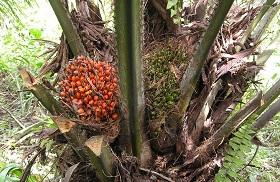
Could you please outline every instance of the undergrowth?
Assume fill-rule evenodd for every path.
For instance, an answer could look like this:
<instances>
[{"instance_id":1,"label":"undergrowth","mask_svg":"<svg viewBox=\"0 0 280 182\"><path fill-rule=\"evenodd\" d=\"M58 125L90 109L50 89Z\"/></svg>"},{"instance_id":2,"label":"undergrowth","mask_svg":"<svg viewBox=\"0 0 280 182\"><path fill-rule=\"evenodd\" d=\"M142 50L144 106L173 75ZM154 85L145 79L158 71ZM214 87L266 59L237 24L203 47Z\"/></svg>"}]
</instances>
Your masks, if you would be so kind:
<instances>
[{"instance_id":1,"label":"undergrowth","mask_svg":"<svg viewBox=\"0 0 280 182\"><path fill-rule=\"evenodd\" d=\"M252 182L257 181L278 181L280 178L279 162L280 158L279 147L280 145L275 145L272 143L279 143L280 137L279 133L280 127L274 127L279 126L280 122L280 114L277 114L273 119L268 125L259 132L258 132L257 136L265 146L258 146L252 143L252 133L254 133L252 126L258 117L259 116L254 115L247 120L233 135L228 144L228 147L225 153L224 160L222 166L218 172L215 177L215 181L222 182L241 181L239 182L248 181ZM249 88L244 96L243 101L245 104L256 92L256 90L260 89L265 90L278 79L279 75L275 76L276 73L270 72L271 77L270 81L264 80L266 75L261 71L260 75L258 75L257 79L262 79L263 83L260 85L253 85ZM239 110L244 104L239 104L235 110L235 112ZM279 69L279 66L274 62L274 67ZM269 60L268 64L271 64Z\"/></svg>"},{"instance_id":2,"label":"undergrowth","mask_svg":"<svg viewBox=\"0 0 280 182\"><path fill-rule=\"evenodd\" d=\"M25 90L18 72L18 67L26 67L34 74L38 73L39 69L44 61L44 57L40 56L48 46L44 41L38 41L38 39L48 39L45 33L40 26L32 24L31 16L28 18L21 14L23 22L13 22L13 24L5 21L5 27L1 27L0 38L0 82L0 135L1 139L0 146L0 181L19 181L23 171L30 160L29 156L33 156L39 146L47 149L46 159L51 161L44 166L36 162L31 171L32 175L28 178L28 182L42 181L45 175L49 173L54 173L55 167L50 167L55 156L52 149L54 147L52 140L41 140L40 135L55 129L53 122L47 115L46 110L43 109L37 100L30 92Z\"/></svg>"}]
</instances>

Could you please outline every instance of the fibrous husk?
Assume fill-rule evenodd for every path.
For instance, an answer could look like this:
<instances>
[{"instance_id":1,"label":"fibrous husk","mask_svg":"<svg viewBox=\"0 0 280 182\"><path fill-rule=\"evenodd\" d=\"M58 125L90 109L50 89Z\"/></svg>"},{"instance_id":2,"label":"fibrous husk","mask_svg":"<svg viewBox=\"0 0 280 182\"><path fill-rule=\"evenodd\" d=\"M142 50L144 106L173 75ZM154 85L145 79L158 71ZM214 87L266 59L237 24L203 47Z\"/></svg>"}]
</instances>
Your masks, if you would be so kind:
<instances>
[{"instance_id":1,"label":"fibrous husk","mask_svg":"<svg viewBox=\"0 0 280 182\"><path fill-rule=\"evenodd\" d=\"M105 60L110 63L115 64L116 64L116 54L113 36L112 32L107 28L105 26L105 22L99 21L93 21L84 15L80 13L82 11L72 11L72 18L78 30L79 34L86 49L89 54L90 57L95 59L98 60Z\"/></svg>"}]
</instances>

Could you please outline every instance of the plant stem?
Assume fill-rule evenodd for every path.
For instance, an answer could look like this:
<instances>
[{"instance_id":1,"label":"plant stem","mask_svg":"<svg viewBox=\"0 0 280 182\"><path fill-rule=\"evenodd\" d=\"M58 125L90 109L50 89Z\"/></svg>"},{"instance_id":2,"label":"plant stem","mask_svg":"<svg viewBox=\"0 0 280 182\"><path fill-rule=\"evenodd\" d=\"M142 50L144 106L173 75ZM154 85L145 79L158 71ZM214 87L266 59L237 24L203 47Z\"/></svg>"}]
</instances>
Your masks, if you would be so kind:
<instances>
[{"instance_id":1,"label":"plant stem","mask_svg":"<svg viewBox=\"0 0 280 182\"><path fill-rule=\"evenodd\" d=\"M271 41L267 49L263 50L261 54L258 57L256 61L256 64L261 66L265 66L264 65L273 53L278 46L278 42L280 41L280 31L279 31L276 38Z\"/></svg>"},{"instance_id":2,"label":"plant stem","mask_svg":"<svg viewBox=\"0 0 280 182\"><path fill-rule=\"evenodd\" d=\"M63 0L49 0L50 5L51 5L54 12L55 13L58 20L66 37L67 41L74 56L83 55L87 55L87 53L83 45L79 35L76 28L71 19L71 17L63 2Z\"/></svg>"},{"instance_id":3,"label":"plant stem","mask_svg":"<svg viewBox=\"0 0 280 182\"><path fill-rule=\"evenodd\" d=\"M34 78L28 71L24 69L20 69L19 71L21 76L23 80L24 85L28 88L27 89L31 91L44 107L53 115L58 115L63 114L63 111L61 106L57 100L51 95L49 91Z\"/></svg>"},{"instance_id":4,"label":"plant stem","mask_svg":"<svg viewBox=\"0 0 280 182\"><path fill-rule=\"evenodd\" d=\"M141 23L140 14L140 0L136 0L132 1L128 0L117 0L115 6L115 19L117 40L118 56L119 60L118 64L120 76L120 86L122 95L122 102L124 106L123 110L127 121L123 122L121 131L125 145L127 152L129 152L131 146L133 154L139 158L141 153L142 143L141 125L143 121L144 111L144 102L142 73L141 54L141 46L140 21ZM127 141L129 134L131 138L131 141ZM127 136L125 140L124 136Z\"/></svg>"},{"instance_id":5,"label":"plant stem","mask_svg":"<svg viewBox=\"0 0 280 182\"><path fill-rule=\"evenodd\" d=\"M204 157L208 155L216 149L217 149L219 145L223 143L237 127L247 120L251 120L258 116L280 95L280 78L264 95L258 94L250 101L239 111L234 115L225 123L220 127L218 131L215 133L193 152L195 155L199 154L199 156L195 158L195 161L201 162L201 163L206 161ZM271 117L271 113L275 113L275 110L271 111L270 110L268 115ZM277 104L275 107L279 109ZM265 118L269 118L267 115Z\"/></svg>"},{"instance_id":6,"label":"plant stem","mask_svg":"<svg viewBox=\"0 0 280 182\"><path fill-rule=\"evenodd\" d=\"M253 126L257 131L264 127L273 117L274 116L279 112L280 112L280 99L279 99L269 107L268 110L263 113L257 120Z\"/></svg>"},{"instance_id":7,"label":"plant stem","mask_svg":"<svg viewBox=\"0 0 280 182\"><path fill-rule=\"evenodd\" d=\"M190 63L184 73L181 83L181 94L180 99L178 105L180 114L183 115L188 107L190 101L193 93L196 87L196 84L198 80L203 66L206 60L211 47L220 29L229 10L232 5L234 0L228 0L224 1L220 1L220 2L210 23L196 52Z\"/></svg>"},{"instance_id":8,"label":"plant stem","mask_svg":"<svg viewBox=\"0 0 280 182\"><path fill-rule=\"evenodd\" d=\"M274 7L270 8L268 11L260 21L252 33L252 38L256 41L254 42L258 42L261 38L263 34L266 30L279 10L280 9L280 5L279 4Z\"/></svg>"},{"instance_id":9,"label":"plant stem","mask_svg":"<svg viewBox=\"0 0 280 182\"><path fill-rule=\"evenodd\" d=\"M79 125L69 119L60 116L52 117L52 118L58 127L61 133L65 136L67 140L71 145L74 150L82 160L90 160L94 168L98 178L102 182L108 182L113 181L113 158L111 154L110 146L106 142L103 136L95 136L92 138L87 140L86 136Z\"/></svg>"},{"instance_id":10,"label":"plant stem","mask_svg":"<svg viewBox=\"0 0 280 182\"><path fill-rule=\"evenodd\" d=\"M102 181L113 181L114 174L112 173L114 172L113 165L114 162L112 153L110 148L107 142L105 141L104 136L93 136L93 137L89 139L85 142L86 150L88 154L89 158L94 165L95 168L98 174L99 179Z\"/></svg>"},{"instance_id":11,"label":"plant stem","mask_svg":"<svg viewBox=\"0 0 280 182\"><path fill-rule=\"evenodd\" d=\"M280 78L272 87L267 90L263 97L262 101L263 103L261 107L256 111L256 115L260 115L276 98L280 95Z\"/></svg>"},{"instance_id":12,"label":"plant stem","mask_svg":"<svg viewBox=\"0 0 280 182\"><path fill-rule=\"evenodd\" d=\"M244 121L249 117L261 106L262 102L262 92L260 92L250 101L234 115L219 128L213 135L209 140L210 142L211 140L211 147L212 147L216 148L221 142L229 136L232 132L233 131L241 125L243 121Z\"/></svg>"},{"instance_id":13,"label":"plant stem","mask_svg":"<svg viewBox=\"0 0 280 182\"><path fill-rule=\"evenodd\" d=\"M251 23L245 32L240 41L241 44L244 44L245 42L251 34L252 32L256 27L260 21L266 13L272 6L272 4L276 1L274 0L267 0L263 5L259 13L256 17ZM240 46L238 52L241 49Z\"/></svg>"}]
</instances>

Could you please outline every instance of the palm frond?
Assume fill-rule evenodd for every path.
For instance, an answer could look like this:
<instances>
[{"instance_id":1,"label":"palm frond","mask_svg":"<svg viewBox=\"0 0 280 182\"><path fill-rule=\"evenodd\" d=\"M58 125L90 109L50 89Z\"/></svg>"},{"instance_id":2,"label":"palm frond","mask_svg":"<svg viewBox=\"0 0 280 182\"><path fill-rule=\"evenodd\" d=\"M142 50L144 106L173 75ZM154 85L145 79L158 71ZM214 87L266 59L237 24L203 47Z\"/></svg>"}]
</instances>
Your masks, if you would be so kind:
<instances>
[{"instance_id":1,"label":"palm frond","mask_svg":"<svg viewBox=\"0 0 280 182\"><path fill-rule=\"evenodd\" d=\"M3 0L5 1L0 1L0 25L2 25L6 19L7 19L12 22L13 25L16 22L22 24L21 17L22 14L23 16L23 8L28 7L30 7L37 4L36 1L37 0L24 0L24 2L20 2L17 0Z\"/></svg>"},{"instance_id":2,"label":"palm frond","mask_svg":"<svg viewBox=\"0 0 280 182\"><path fill-rule=\"evenodd\" d=\"M135 156L140 157L141 151L142 140L141 131L141 125L143 118L144 106L143 91L142 78L141 51L140 44L141 44L140 21L140 1L118 0L120 1L116 1L115 8L115 23L117 40L117 44L119 61L120 83L123 102L125 107L128 111L128 122L125 124L128 131L124 131L121 133L130 133L131 141L125 142L126 143L131 143L132 151Z\"/></svg>"}]
</instances>

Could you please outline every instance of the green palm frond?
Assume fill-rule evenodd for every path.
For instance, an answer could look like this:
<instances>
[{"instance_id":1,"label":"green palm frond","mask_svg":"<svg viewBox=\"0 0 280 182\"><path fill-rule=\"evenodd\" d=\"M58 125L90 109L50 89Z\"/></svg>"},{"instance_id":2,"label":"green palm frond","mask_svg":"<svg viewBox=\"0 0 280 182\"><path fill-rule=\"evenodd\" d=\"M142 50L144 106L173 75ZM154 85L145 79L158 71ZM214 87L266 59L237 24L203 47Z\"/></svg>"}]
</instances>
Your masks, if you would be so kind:
<instances>
[{"instance_id":1,"label":"green palm frond","mask_svg":"<svg viewBox=\"0 0 280 182\"><path fill-rule=\"evenodd\" d=\"M131 137L132 151L135 156L140 157L141 151L142 140L141 131L141 124L143 120L144 102L143 97L142 72L141 57L141 35L140 2L139 0L133 1L125 0L116 1L115 8L115 23L118 53L119 61L120 83L122 95L123 102L128 111L128 123L125 125L130 126L124 130L131 130L122 132L126 133L130 132Z\"/></svg>"}]
</instances>

